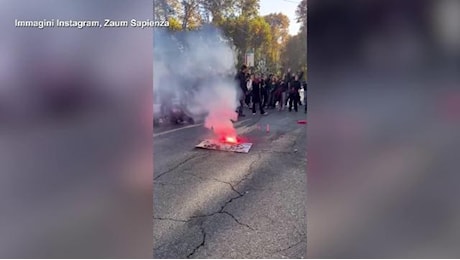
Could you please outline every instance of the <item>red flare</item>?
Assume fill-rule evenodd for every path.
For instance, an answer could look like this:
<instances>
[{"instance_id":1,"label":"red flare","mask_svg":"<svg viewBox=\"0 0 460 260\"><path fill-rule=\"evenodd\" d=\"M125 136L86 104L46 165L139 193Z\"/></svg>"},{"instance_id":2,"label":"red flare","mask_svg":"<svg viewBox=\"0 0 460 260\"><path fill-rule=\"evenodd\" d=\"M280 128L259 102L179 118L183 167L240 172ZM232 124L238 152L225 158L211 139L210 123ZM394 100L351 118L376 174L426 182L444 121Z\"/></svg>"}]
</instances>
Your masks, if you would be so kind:
<instances>
[{"instance_id":1,"label":"red flare","mask_svg":"<svg viewBox=\"0 0 460 260\"><path fill-rule=\"evenodd\" d=\"M225 136L225 141L228 143L237 143L237 138L235 137L227 136L226 138Z\"/></svg>"},{"instance_id":2,"label":"red flare","mask_svg":"<svg viewBox=\"0 0 460 260\"><path fill-rule=\"evenodd\" d=\"M300 124L307 124L307 121L305 120L298 120L297 123Z\"/></svg>"}]
</instances>

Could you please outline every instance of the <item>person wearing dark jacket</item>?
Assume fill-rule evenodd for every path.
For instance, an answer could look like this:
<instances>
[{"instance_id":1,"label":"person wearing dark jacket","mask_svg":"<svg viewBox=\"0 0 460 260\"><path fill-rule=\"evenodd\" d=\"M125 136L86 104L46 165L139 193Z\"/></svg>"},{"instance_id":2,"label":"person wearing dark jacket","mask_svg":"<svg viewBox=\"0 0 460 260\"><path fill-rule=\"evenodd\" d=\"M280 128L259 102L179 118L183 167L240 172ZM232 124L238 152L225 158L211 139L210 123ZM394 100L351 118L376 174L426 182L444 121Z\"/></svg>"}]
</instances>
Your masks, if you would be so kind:
<instances>
[{"instance_id":1,"label":"person wearing dark jacket","mask_svg":"<svg viewBox=\"0 0 460 260\"><path fill-rule=\"evenodd\" d=\"M274 75L272 74L270 74L268 79L266 83L268 98L268 105L267 103L268 108L274 108L274 98L275 86Z\"/></svg>"},{"instance_id":2,"label":"person wearing dark jacket","mask_svg":"<svg viewBox=\"0 0 460 260\"><path fill-rule=\"evenodd\" d=\"M270 87L270 81L268 77L266 76L262 78L262 85L263 83L262 90L263 108L266 109L268 105L269 101Z\"/></svg>"},{"instance_id":3,"label":"person wearing dark jacket","mask_svg":"<svg viewBox=\"0 0 460 260\"><path fill-rule=\"evenodd\" d=\"M299 71L298 75L298 79L301 83L302 86L303 82L302 84L303 81L304 71ZM301 107L302 106L302 102L303 103L301 99L299 97L298 103Z\"/></svg>"},{"instance_id":4,"label":"person wearing dark jacket","mask_svg":"<svg viewBox=\"0 0 460 260\"><path fill-rule=\"evenodd\" d=\"M287 106L289 101L289 95L290 85L293 80L293 76L290 67L287 72L284 76L284 90L285 92L283 100L283 108Z\"/></svg>"},{"instance_id":5,"label":"person wearing dark jacket","mask_svg":"<svg viewBox=\"0 0 460 260\"><path fill-rule=\"evenodd\" d=\"M272 104L273 108L276 108L276 104L279 103L280 105L282 101L281 96L282 91L281 88L280 81L277 77L273 77L273 82L272 80L273 88L273 95L272 93L273 98L273 102Z\"/></svg>"},{"instance_id":6,"label":"person wearing dark jacket","mask_svg":"<svg viewBox=\"0 0 460 260\"><path fill-rule=\"evenodd\" d=\"M286 80L286 76L282 79L280 79L280 83L281 95L280 110L284 110L287 105L288 97L289 86L289 82Z\"/></svg>"},{"instance_id":7,"label":"person wearing dark jacket","mask_svg":"<svg viewBox=\"0 0 460 260\"><path fill-rule=\"evenodd\" d=\"M287 82L290 82L292 80L293 76L291 70L291 68L288 68L286 75L285 73L285 78L283 79Z\"/></svg>"},{"instance_id":8,"label":"person wearing dark jacket","mask_svg":"<svg viewBox=\"0 0 460 260\"><path fill-rule=\"evenodd\" d=\"M298 79L298 76L295 76L294 80L291 82L289 96L289 112L293 111L292 110L292 106L294 105L294 109L296 113L298 110L298 105L300 98L299 91L301 87L301 83Z\"/></svg>"},{"instance_id":9,"label":"person wearing dark jacket","mask_svg":"<svg viewBox=\"0 0 460 260\"><path fill-rule=\"evenodd\" d=\"M260 112L262 115L266 115L267 114L264 110L262 102L263 94L263 89L262 85L263 83L261 78L257 76L255 76L253 81L252 84L252 111L254 116L256 113L256 105L260 106L259 107Z\"/></svg>"},{"instance_id":10,"label":"person wearing dark jacket","mask_svg":"<svg viewBox=\"0 0 460 260\"><path fill-rule=\"evenodd\" d=\"M246 116L243 113L243 106L245 98L245 97L248 93L247 84L247 75L246 77L247 71L247 67L246 65L242 65L242 66L236 77L236 79L239 85L241 91L241 95L239 101L240 101L240 105L238 109L238 116L242 117Z\"/></svg>"}]
</instances>

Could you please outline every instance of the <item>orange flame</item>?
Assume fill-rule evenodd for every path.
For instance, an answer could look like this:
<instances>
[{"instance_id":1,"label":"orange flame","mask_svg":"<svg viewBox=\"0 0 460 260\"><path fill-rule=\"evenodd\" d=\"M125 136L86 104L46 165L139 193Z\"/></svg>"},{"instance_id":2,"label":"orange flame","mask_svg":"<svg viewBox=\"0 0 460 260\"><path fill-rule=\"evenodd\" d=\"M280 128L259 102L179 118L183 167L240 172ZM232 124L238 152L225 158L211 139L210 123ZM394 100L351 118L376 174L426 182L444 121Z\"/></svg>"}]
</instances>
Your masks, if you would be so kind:
<instances>
[{"instance_id":1,"label":"orange flame","mask_svg":"<svg viewBox=\"0 0 460 260\"><path fill-rule=\"evenodd\" d=\"M226 142L231 143L237 143L237 139L234 137L226 137L225 140Z\"/></svg>"}]
</instances>

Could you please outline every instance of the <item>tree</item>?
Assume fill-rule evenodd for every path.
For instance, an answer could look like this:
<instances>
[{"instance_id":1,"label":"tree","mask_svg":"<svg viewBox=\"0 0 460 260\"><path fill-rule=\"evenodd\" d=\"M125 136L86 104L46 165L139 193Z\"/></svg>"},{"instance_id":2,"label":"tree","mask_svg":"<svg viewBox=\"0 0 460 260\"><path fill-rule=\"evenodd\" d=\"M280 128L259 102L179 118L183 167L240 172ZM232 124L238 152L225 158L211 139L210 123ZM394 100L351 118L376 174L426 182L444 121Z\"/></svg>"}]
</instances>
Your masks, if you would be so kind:
<instances>
[{"instance_id":1,"label":"tree","mask_svg":"<svg viewBox=\"0 0 460 260\"><path fill-rule=\"evenodd\" d=\"M277 42L282 44L283 43L287 40L289 33L289 23L290 25L289 19L287 16L281 13L274 13L264 16L264 18L270 26L273 37L273 40Z\"/></svg>"},{"instance_id":2,"label":"tree","mask_svg":"<svg viewBox=\"0 0 460 260\"><path fill-rule=\"evenodd\" d=\"M307 5L307 0L302 0L299 4L296 10L297 20L298 23L302 23L298 34L288 39L285 47L283 48L281 61L284 67L289 67L294 70L306 70L307 62Z\"/></svg>"},{"instance_id":3,"label":"tree","mask_svg":"<svg viewBox=\"0 0 460 260\"><path fill-rule=\"evenodd\" d=\"M296 12L296 16L297 22L303 24L301 25L305 25L307 22L307 0L302 0L297 7Z\"/></svg>"},{"instance_id":4,"label":"tree","mask_svg":"<svg viewBox=\"0 0 460 260\"><path fill-rule=\"evenodd\" d=\"M260 0L236 0L236 2L235 3L240 15L241 16L249 18L253 18L257 16L258 15L258 11L260 7Z\"/></svg>"},{"instance_id":5,"label":"tree","mask_svg":"<svg viewBox=\"0 0 460 260\"><path fill-rule=\"evenodd\" d=\"M249 21L249 37L250 47L255 50L255 58L259 60L266 59L266 55L269 50L272 39L271 29L270 26L263 17L255 17Z\"/></svg>"},{"instance_id":6,"label":"tree","mask_svg":"<svg viewBox=\"0 0 460 260\"><path fill-rule=\"evenodd\" d=\"M204 9L210 13L212 17L212 23L216 25L219 25L224 19L229 17L234 14L236 9L236 5L235 0L201 0L201 4L203 9Z\"/></svg>"},{"instance_id":7,"label":"tree","mask_svg":"<svg viewBox=\"0 0 460 260\"><path fill-rule=\"evenodd\" d=\"M227 38L229 38L238 51L239 66L243 62L245 53L250 50L255 50L255 56L259 58L265 57L270 48L270 43L272 42L272 38L270 26L263 17L257 17L249 18L242 15L234 18L228 18L222 21L221 26L222 30Z\"/></svg>"},{"instance_id":8,"label":"tree","mask_svg":"<svg viewBox=\"0 0 460 260\"><path fill-rule=\"evenodd\" d=\"M290 68L295 71L300 70L306 70L307 61L306 30L302 30L296 35L290 38L282 52L282 65L286 68Z\"/></svg>"},{"instance_id":9,"label":"tree","mask_svg":"<svg viewBox=\"0 0 460 260\"><path fill-rule=\"evenodd\" d=\"M281 13L274 13L264 16L264 18L270 26L271 30L272 40L269 45L267 49L266 55L267 59L267 65L272 71L276 70L278 62L280 61L280 56L281 50L286 43L289 37L289 18L285 15Z\"/></svg>"},{"instance_id":10,"label":"tree","mask_svg":"<svg viewBox=\"0 0 460 260\"><path fill-rule=\"evenodd\" d=\"M202 25L202 17L200 11L200 0L154 0L155 18L158 19L162 19L169 20L173 17L176 21L180 21L182 29L194 29Z\"/></svg>"},{"instance_id":11,"label":"tree","mask_svg":"<svg viewBox=\"0 0 460 260\"><path fill-rule=\"evenodd\" d=\"M250 46L254 48L258 48L262 47L263 44L267 44L270 42L272 38L270 26L264 19L263 17L255 17L255 18L248 20L249 24L249 36Z\"/></svg>"},{"instance_id":12,"label":"tree","mask_svg":"<svg viewBox=\"0 0 460 260\"><path fill-rule=\"evenodd\" d=\"M250 47L249 20L242 16L233 18L228 18L221 22L221 27L225 36L230 39L233 44L236 48L238 52L238 60L240 65L244 59L244 55Z\"/></svg>"},{"instance_id":13,"label":"tree","mask_svg":"<svg viewBox=\"0 0 460 260\"><path fill-rule=\"evenodd\" d=\"M154 18L157 20L168 20L170 15L174 15L175 11L170 5L170 4L175 1L159 0L155 0L153 8L154 8Z\"/></svg>"},{"instance_id":14,"label":"tree","mask_svg":"<svg viewBox=\"0 0 460 260\"><path fill-rule=\"evenodd\" d=\"M154 8L163 10L163 12L155 12L155 15L160 14L163 19L168 19L170 24L169 29L173 31L189 30L202 27L212 16L212 23L220 28L226 37L235 47L238 53L238 61L241 64L247 51L254 50L256 59L260 60L265 59L268 65L272 65L279 59L280 47L280 43L286 41L288 33L289 20L284 14L272 14L266 17L262 17L258 16L259 4L259 0L156 0Z\"/></svg>"},{"instance_id":15,"label":"tree","mask_svg":"<svg viewBox=\"0 0 460 260\"><path fill-rule=\"evenodd\" d=\"M182 7L181 17L182 23L182 28L183 30L190 29L194 29L200 26L202 22L202 17L200 11L200 2L197 0L183 0L181 1Z\"/></svg>"}]
</instances>

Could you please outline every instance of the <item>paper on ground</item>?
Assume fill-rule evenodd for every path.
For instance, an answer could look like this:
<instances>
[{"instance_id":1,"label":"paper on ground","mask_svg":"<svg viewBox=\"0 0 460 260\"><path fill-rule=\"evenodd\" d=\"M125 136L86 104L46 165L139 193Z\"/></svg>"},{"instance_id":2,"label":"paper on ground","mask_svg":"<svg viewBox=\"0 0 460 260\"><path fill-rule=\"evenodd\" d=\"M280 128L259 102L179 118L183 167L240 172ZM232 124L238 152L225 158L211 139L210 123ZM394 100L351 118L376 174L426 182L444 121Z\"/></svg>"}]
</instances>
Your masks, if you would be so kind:
<instances>
[{"instance_id":1,"label":"paper on ground","mask_svg":"<svg viewBox=\"0 0 460 260\"><path fill-rule=\"evenodd\" d=\"M203 141L196 146L198 148L223 151L231 152L244 153L248 153L251 147L252 147L252 143L244 143L234 144L222 143L215 140L208 139Z\"/></svg>"}]
</instances>

